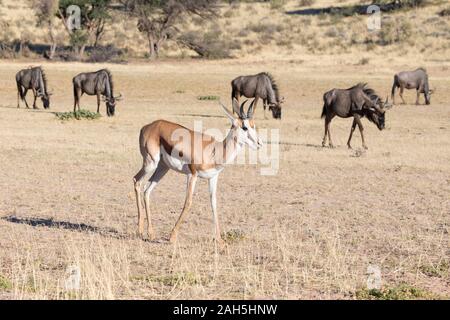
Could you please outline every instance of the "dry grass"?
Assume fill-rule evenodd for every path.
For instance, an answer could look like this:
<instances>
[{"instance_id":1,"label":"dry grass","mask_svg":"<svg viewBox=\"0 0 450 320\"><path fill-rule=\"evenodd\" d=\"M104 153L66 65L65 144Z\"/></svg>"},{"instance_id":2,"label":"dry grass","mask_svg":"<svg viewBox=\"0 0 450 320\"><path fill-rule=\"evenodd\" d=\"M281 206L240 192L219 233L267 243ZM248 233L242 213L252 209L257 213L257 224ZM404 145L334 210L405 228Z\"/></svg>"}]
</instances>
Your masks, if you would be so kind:
<instances>
[{"instance_id":1,"label":"dry grass","mask_svg":"<svg viewBox=\"0 0 450 320\"><path fill-rule=\"evenodd\" d=\"M285 14L301 10L326 8L332 6L349 6L362 3L358 0L334 1L325 0L313 1L313 5L301 6L301 1L295 0L288 1L278 0L270 2L262 2L247 4L223 4L220 10L221 17L208 22L196 17L187 20L179 27L187 34L194 33L201 37L207 38L211 32L215 40L222 39L223 44L214 50L230 51L233 56L257 58L263 60L296 59L305 54L362 54L372 49L376 55L388 54L403 56L408 55L411 60L419 57L437 59L450 54L450 21L441 14L447 7L445 1L434 1L435 4L412 10L405 10L388 14L384 13L381 32L369 32L367 28L367 16L320 15ZM20 39L37 43L48 43L47 30L36 27L36 20L31 9L31 0L20 2L9 0L4 0L5 5L0 8L0 24L3 28L2 38L9 40ZM131 57L144 57L147 51L147 41L137 30L135 21L116 11L113 15L113 22L108 25L100 44L104 45L111 44L126 50ZM197 54L170 41L164 45L161 54L166 57L188 57ZM60 24L57 33L61 43L68 44L68 40ZM413 57L410 52L416 52ZM223 45L229 43L228 47Z\"/></svg>"},{"instance_id":2,"label":"dry grass","mask_svg":"<svg viewBox=\"0 0 450 320\"><path fill-rule=\"evenodd\" d=\"M381 266L384 288L379 297L420 297L449 297L450 137L448 98L444 89L450 87L449 62L416 61L427 64L432 85L438 88L430 106L397 106L387 115L387 129L381 132L364 120L369 151L361 153L359 135L354 138L355 151L346 150L345 144L351 120L334 120L331 129L337 149L320 147L323 130L321 118L322 93L332 87L347 87L359 81L367 81L383 96L389 91L393 73L417 65L403 58L363 54L370 59L370 65L355 65L362 55L317 58L306 56L286 62L266 60L263 69L274 73L287 100L282 121L263 120L261 105L257 111L258 128L280 128L280 172L275 176L260 176L260 166L244 165L228 167L219 180L218 206L224 234L231 244L224 253L217 252L212 241L212 225L205 180L199 183L192 212L182 227L178 245L145 242L135 238L136 216L132 178L141 164L137 138L140 127L158 118L164 118L192 127L194 120L203 120L204 128L228 128L216 101L198 100L200 96L218 96L229 103L230 80L240 74L261 72L261 63L249 59L211 62L178 61L123 65L44 64L54 93L51 111L16 109L14 73L31 63L1 62L0 97L0 188L0 298L93 299L260 298L372 298L364 294L367 265L373 264ZM71 111L71 77L79 72L108 66L114 74L117 88L126 98L118 105L114 119L103 117L95 121L58 121L51 112ZM184 191L184 176L170 172L153 194L152 215L158 238L167 236L181 209ZM72 265L80 267L82 284L80 291L65 291L66 268ZM95 98L82 97L83 108L95 111ZM414 102L414 92L407 92L407 101Z\"/></svg>"}]
</instances>

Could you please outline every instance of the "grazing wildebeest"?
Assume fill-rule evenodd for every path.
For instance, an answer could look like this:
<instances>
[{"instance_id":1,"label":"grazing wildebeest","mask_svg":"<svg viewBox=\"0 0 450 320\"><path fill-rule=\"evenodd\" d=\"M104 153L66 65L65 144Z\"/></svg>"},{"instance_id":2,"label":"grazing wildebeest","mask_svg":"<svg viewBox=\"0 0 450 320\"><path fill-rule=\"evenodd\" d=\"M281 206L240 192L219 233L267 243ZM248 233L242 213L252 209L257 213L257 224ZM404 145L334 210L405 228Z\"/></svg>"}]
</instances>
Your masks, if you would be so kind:
<instances>
[{"instance_id":1,"label":"grazing wildebeest","mask_svg":"<svg viewBox=\"0 0 450 320\"><path fill-rule=\"evenodd\" d=\"M323 97L324 103L321 117L325 119L325 132L322 144L325 148L327 135L329 139L329 146L333 147L330 131L330 121L336 116L343 118L353 117L353 123L347 145L351 149L350 141L357 124L360 131L363 147L367 149L364 139L363 128L361 121L361 117L367 117L372 122L376 124L379 130L383 130L385 125L385 111L393 105L388 104L388 99L383 103L380 98L373 89L367 87L367 84L360 83L348 89L333 89L325 93Z\"/></svg>"},{"instance_id":2,"label":"grazing wildebeest","mask_svg":"<svg viewBox=\"0 0 450 320\"><path fill-rule=\"evenodd\" d=\"M232 90L232 99L236 99L239 101L239 97L243 95L248 98L255 98L254 103L254 107L255 109L259 98L263 99L264 117L266 118L265 112L267 105L272 112L273 118L281 119L281 105L284 101L284 97L280 99L278 87L273 77L268 72L264 72L255 75L245 76L240 76L236 78L231 82Z\"/></svg>"},{"instance_id":3,"label":"grazing wildebeest","mask_svg":"<svg viewBox=\"0 0 450 320\"><path fill-rule=\"evenodd\" d=\"M33 108L37 109L36 103L36 99L40 96L43 103L44 108L46 109L50 108L50 98L48 97L52 94L48 92L47 87L47 81L45 73L41 67L29 67L31 68L20 70L16 75L16 81L18 93L17 109L20 107L19 102L21 100L25 102L27 108L30 108L26 100L26 96L27 92L31 89L34 95Z\"/></svg>"},{"instance_id":4,"label":"grazing wildebeest","mask_svg":"<svg viewBox=\"0 0 450 320\"><path fill-rule=\"evenodd\" d=\"M74 112L76 111L76 107L78 104L78 111L80 111L80 99L82 94L85 93L88 95L97 95L97 113L99 113L101 95L106 103L107 115L110 116L114 116L115 111L116 101L120 100L121 95L114 97L113 91L114 91L112 75L109 70L103 69L98 71L89 73L82 73L73 78L74 102Z\"/></svg>"},{"instance_id":5,"label":"grazing wildebeest","mask_svg":"<svg viewBox=\"0 0 450 320\"><path fill-rule=\"evenodd\" d=\"M394 76L394 82L392 87L391 98L395 105L395 92L397 88L400 88L399 94L402 100L403 104L405 104L405 100L403 98L403 93L404 89L416 89L417 94L416 103L418 106L419 102L420 93L424 94L426 104L429 105L432 91L429 86L427 71L423 68L418 68L417 70L411 71L400 72Z\"/></svg>"}]
</instances>

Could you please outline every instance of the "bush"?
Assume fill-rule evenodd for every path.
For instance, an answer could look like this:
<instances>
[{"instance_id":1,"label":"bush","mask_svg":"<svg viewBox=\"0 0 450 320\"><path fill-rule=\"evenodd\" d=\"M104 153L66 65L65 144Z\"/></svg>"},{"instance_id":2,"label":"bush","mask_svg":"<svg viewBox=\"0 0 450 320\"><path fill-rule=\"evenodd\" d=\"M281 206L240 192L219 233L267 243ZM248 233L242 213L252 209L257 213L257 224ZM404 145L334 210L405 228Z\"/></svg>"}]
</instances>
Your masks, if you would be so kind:
<instances>
[{"instance_id":1,"label":"bush","mask_svg":"<svg viewBox=\"0 0 450 320\"><path fill-rule=\"evenodd\" d=\"M236 41L232 41L231 39L223 39L217 31L211 31L206 33L202 35L197 32L188 32L177 38L177 42L186 47L194 51L201 57L212 59L218 59L227 58L231 57L230 51L232 48L238 48L240 44L238 45Z\"/></svg>"},{"instance_id":2,"label":"bush","mask_svg":"<svg viewBox=\"0 0 450 320\"><path fill-rule=\"evenodd\" d=\"M123 56L123 51L117 48L113 45L109 45L105 47L98 47L94 48L88 53L88 57L85 61L95 63L102 62L122 62L124 61Z\"/></svg>"},{"instance_id":3,"label":"bush","mask_svg":"<svg viewBox=\"0 0 450 320\"><path fill-rule=\"evenodd\" d=\"M447 8L439 12L439 15L443 17L448 16L450 16L450 7Z\"/></svg>"},{"instance_id":4,"label":"bush","mask_svg":"<svg viewBox=\"0 0 450 320\"><path fill-rule=\"evenodd\" d=\"M65 121L75 119L80 120L78 119L82 119L93 120L98 119L102 116L98 113L92 112L88 110L82 109L80 111L72 112L56 112L54 113L57 118L57 119Z\"/></svg>"},{"instance_id":5,"label":"bush","mask_svg":"<svg viewBox=\"0 0 450 320\"><path fill-rule=\"evenodd\" d=\"M313 0L300 0L299 2L299 6L303 7L306 6L310 6L312 5L317 1Z\"/></svg>"}]
</instances>

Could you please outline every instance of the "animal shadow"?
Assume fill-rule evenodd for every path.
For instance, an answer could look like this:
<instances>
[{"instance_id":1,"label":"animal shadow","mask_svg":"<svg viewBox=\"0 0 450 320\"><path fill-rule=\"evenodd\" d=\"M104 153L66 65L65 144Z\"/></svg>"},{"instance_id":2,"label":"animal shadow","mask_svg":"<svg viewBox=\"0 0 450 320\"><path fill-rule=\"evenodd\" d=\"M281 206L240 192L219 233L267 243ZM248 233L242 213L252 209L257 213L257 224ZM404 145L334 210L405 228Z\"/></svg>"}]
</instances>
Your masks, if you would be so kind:
<instances>
[{"instance_id":1,"label":"animal shadow","mask_svg":"<svg viewBox=\"0 0 450 320\"><path fill-rule=\"evenodd\" d=\"M44 227L60 229L91 233L96 233L105 236L121 239L126 237L126 235L120 233L116 230L112 228L102 228L89 225L82 223L74 223L66 221L58 221L51 218L25 218L14 216L7 216L0 219L13 223L29 225L33 227Z\"/></svg>"}]
</instances>

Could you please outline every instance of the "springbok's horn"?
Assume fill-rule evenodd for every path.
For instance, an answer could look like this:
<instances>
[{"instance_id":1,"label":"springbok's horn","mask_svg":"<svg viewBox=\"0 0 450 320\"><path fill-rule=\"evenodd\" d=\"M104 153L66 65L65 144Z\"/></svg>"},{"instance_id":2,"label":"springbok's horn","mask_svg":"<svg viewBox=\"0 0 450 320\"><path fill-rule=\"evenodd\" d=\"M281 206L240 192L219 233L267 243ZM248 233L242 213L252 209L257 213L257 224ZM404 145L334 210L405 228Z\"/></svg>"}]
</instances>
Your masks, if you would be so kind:
<instances>
[{"instance_id":1,"label":"springbok's horn","mask_svg":"<svg viewBox=\"0 0 450 320\"><path fill-rule=\"evenodd\" d=\"M253 118L254 110L254 104L256 99L254 99L251 103L247 113L247 118L251 119Z\"/></svg>"},{"instance_id":2,"label":"springbok's horn","mask_svg":"<svg viewBox=\"0 0 450 320\"><path fill-rule=\"evenodd\" d=\"M240 109L239 117L240 116L242 118L246 117L245 116L244 107L248 100L246 100L241 104Z\"/></svg>"}]
</instances>

